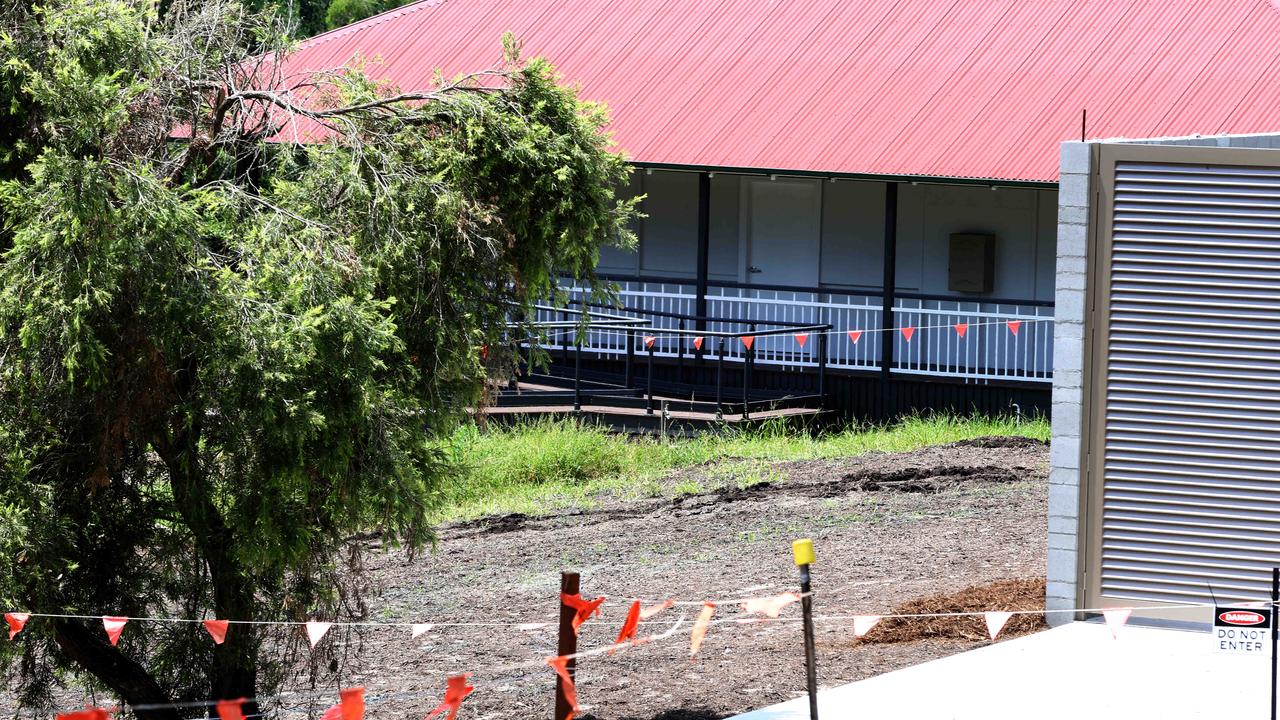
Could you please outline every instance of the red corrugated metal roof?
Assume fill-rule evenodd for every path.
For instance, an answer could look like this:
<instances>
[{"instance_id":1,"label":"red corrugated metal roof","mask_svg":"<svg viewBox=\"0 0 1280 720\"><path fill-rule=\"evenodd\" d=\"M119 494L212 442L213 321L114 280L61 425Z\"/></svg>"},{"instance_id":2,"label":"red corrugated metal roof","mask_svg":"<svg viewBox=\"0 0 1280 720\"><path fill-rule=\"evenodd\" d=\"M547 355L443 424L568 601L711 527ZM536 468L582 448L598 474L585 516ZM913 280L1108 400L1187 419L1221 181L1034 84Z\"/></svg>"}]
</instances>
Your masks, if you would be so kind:
<instances>
[{"instance_id":1,"label":"red corrugated metal roof","mask_svg":"<svg viewBox=\"0 0 1280 720\"><path fill-rule=\"evenodd\" d=\"M426 0L308 40L289 61L290 72L334 68L358 55L381 60L369 71L407 90L427 87L437 69L447 76L492 67L501 57L500 35L511 30L523 43L525 55L549 57L567 82L580 84L583 96L610 105L616 142L635 160L643 163L867 174L963 177L1051 182L1057 179L1059 141L1080 138L1081 112L1087 108L1089 137L1135 137L1280 131L1280 10L1263 0L676 0Z\"/></svg>"}]
</instances>

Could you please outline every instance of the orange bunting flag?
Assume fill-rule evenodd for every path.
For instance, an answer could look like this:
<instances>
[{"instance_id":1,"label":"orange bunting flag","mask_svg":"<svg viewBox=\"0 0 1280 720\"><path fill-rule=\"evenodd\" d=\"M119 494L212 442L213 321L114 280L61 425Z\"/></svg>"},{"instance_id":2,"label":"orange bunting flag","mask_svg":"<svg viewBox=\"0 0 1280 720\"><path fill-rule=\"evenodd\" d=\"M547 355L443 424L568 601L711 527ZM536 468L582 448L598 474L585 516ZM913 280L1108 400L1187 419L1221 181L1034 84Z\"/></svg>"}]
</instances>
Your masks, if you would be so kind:
<instances>
[{"instance_id":1,"label":"orange bunting flag","mask_svg":"<svg viewBox=\"0 0 1280 720\"><path fill-rule=\"evenodd\" d=\"M910 326L899 329L901 330L902 335L906 342L910 342L915 332L915 328Z\"/></svg>"},{"instance_id":2,"label":"orange bunting flag","mask_svg":"<svg viewBox=\"0 0 1280 720\"><path fill-rule=\"evenodd\" d=\"M1012 321L1007 321L1007 325L1009 329L1014 336L1017 336L1020 328L1021 321L1016 320Z\"/></svg>"},{"instance_id":3,"label":"orange bunting flag","mask_svg":"<svg viewBox=\"0 0 1280 720\"><path fill-rule=\"evenodd\" d=\"M1103 611L1104 620L1111 631L1114 639L1118 639L1118 632L1119 628L1125 625L1131 614L1133 608L1114 608Z\"/></svg>"},{"instance_id":4,"label":"orange bunting flag","mask_svg":"<svg viewBox=\"0 0 1280 720\"><path fill-rule=\"evenodd\" d=\"M853 344L857 344L861 337L863 333L862 331L848 331L847 335Z\"/></svg>"},{"instance_id":5,"label":"orange bunting flag","mask_svg":"<svg viewBox=\"0 0 1280 720\"><path fill-rule=\"evenodd\" d=\"M116 646L128 619L127 617L109 616L103 616L102 620L105 631L112 646Z\"/></svg>"},{"instance_id":6,"label":"orange bunting flag","mask_svg":"<svg viewBox=\"0 0 1280 720\"><path fill-rule=\"evenodd\" d=\"M646 348L652 348L656 340L656 336L648 335L643 336L643 342Z\"/></svg>"},{"instance_id":7,"label":"orange bunting flag","mask_svg":"<svg viewBox=\"0 0 1280 720\"><path fill-rule=\"evenodd\" d=\"M777 618L783 608L802 599L798 594L791 592L771 597L749 599L741 605L744 613L753 614L759 613L771 618Z\"/></svg>"},{"instance_id":8,"label":"orange bunting flag","mask_svg":"<svg viewBox=\"0 0 1280 720\"><path fill-rule=\"evenodd\" d=\"M853 625L855 637L860 638L866 635L882 618L876 615L855 616Z\"/></svg>"},{"instance_id":9,"label":"orange bunting flag","mask_svg":"<svg viewBox=\"0 0 1280 720\"><path fill-rule=\"evenodd\" d=\"M314 648L332 627L332 623L312 621L305 623L306 633L311 647Z\"/></svg>"},{"instance_id":10,"label":"orange bunting flag","mask_svg":"<svg viewBox=\"0 0 1280 720\"><path fill-rule=\"evenodd\" d=\"M31 616L27 613L10 612L3 615L9 627L9 639L13 640L15 636L21 632Z\"/></svg>"},{"instance_id":11,"label":"orange bunting flag","mask_svg":"<svg viewBox=\"0 0 1280 720\"><path fill-rule=\"evenodd\" d=\"M363 720L365 708L364 694L366 690L362 687L341 690L339 706L341 720Z\"/></svg>"},{"instance_id":12,"label":"orange bunting flag","mask_svg":"<svg viewBox=\"0 0 1280 720\"><path fill-rule=\"evenodd\" d=\"M641 603L638 599L631 604L617 639L615 642L615 648L610 650L610 654L619 646L629 640L634 640L637 633L641 610Z\"/></svg>"},{"instance_id":13,"label":"orange bunting flag","mask_svg":"<svg viewBox=\"0 0 1280 720\"><path fill-rule=\"evenodd\" d=\"M741 336L740 339L744 347L748 350L752 348L755 338L754 336Z\"/></svg>"},{"instance_id":14,"label":"orange bunting flag","mask_svg":"<svg viewBox=\"0 0 1280 720\"><path fill-rule=\"evenodd\" d=\"M445 695L441 703L426 715L426 720L436 717L441 714L447 712L447 720L455 720L461 704L465 698L475 690L474 686L468 684L469 675L463 674L448 677Z\"/></svg>"},{"instance_id":15,"label":"orange bunting flag","mask_svg":"<svg viewBox=\"0 0 1280 720\"><path fill-rule=\"evenodd\" d=\"M490 349L488 343L480 346L480 356L482 360L487 360L489 356L489 351Z\"/></svg>"},{"instance_id":16,"label":"orange bunting flag","mask_svg":"<svg viewBox=\"0 0 1280 720\"><path fill-rule=\"evenodd\" d=\"M641 610L639 617L640 620L647 620L665 610L669 609L675 605L675 600L669 599L661 603Z\"/></svg>"},{"instance_id":17,"label":"orange bunting flag","mask_svg":"<svg viewBox=\"0 0 1280 720\"><path fill-rule=\"evenodd\" d=\"M698 652L704 640L708 630L712 616L715 614L717 607L714 603L704 603L702 610L692 627L690 646L691 654L691 661L695 659Z\"/></svg>"},{"instance_id":18,"label":"orange bunting flag","mask_svg":"<svg viewBox=\"0 0 1280 720\"><path fill-rule=\"evenodd\" d=\"M703 336L697 336L693 338L692 343L697 351L701 351L703 346L704 338Z\"/></svg>"},{"instance_id":19,"label":"orange bunting flag","mask_svg":"<svg viewBox=\"0 0 1280 720\"><path fill-rule=\"evenodd\" d=\"M216 645L220 645L224 643L229 624L228 620L220 620L213 619L209 620L205 620L202 624L212 638Z\"/></svg>"},{"instance_id":20,"label":"orange bunting flag","mask_svg":"<svg viewBox=\"0 0 1280 720\"><path fill-rule=\"evenodd\" d=\"M956 323L954 327L958 337L963 339L966 335L969 325L966 323Z\"/></svg>"},{"instance_id":21,"label":"orange bunting flag","mask_svg":"<svg viewBox=\"0 0 1280 720\"><path fill-rule=\"evenodd\" d=\"M99 708L86 708L85 710L67 713L56 714L56 720L110 720L110 714L107 710Z\"/></svg>"},{"instance_id":22,"label":"orange bunting flag","mask_svg":"<svg viewBox=\"0 0 1280 720\"><path fill-rule=\"evenodd\" d=\"M225 700L217 702L215 708L217 716L219 720L245 720L242 706L245 701L245 698L233 700Z\"/></svg>"},{"instance_id":23,"label":"orange bunting flag","mask_svg":"<svg viewBox=\"0 0 1280 720\"><path fill-rule=\"evenodd\" d=\"M1009 612L998 611L988 611L984 615L989 635L992 641L996 641L995 640L1014 613Z\"/></svg>"},{"instance_id":24,"label":"orange bunting flag","mask_svg":"<svg viewBox=\"0 0 1280 720\"><path fill-rule=\"evenodd\" d=\"M583 599L580 594L569 595L561 592L561 601L565 605L575 609L576 613L572 621L573 631L577 634L581 625L593 615L599 614L599 607L606 601L606 596L600 596L593 600L589 601Z\"/></svg>"},{"instance_id":25,"label":"orange bunting flag","mask_svg":"<svg viewBox=\"0 0 1280 720\"><path fill-rule=\"evenodd\" d=\"M576 688L573 677L569 672L568 667L569 658L565 656L553 656L546 659L546 663L554 670L561 680L564 697L570 709L564 720L572 720L578 711L578 704L576 694Z\"/></svg>"},{"instance_id":26,"label":"orange bunting flag","mask_svg":"<svg viewBox=\"0 0 1280 720\"><path fill-rule=\"evenodd\" d=\"M415 623L411 625L411 637L416 638L430 631L434 626L434 624L428 623Z\"/></svg>"},{"instance_id":27,"label":"orange bunting flag","mask_svg":"<svg viewBox=\"0 0 1280 720\"><path fill-rule=\"evenodd\" d=\"M340 702L330 707L322 716L320 720L363 720L364 707L363 688L352 689L340 691Z\"/></svg>"},{"instance_id":28,"label":"orange bunting flag","mask_svg":"<svg viewBox=\"0 0 1280 720\"><path fill-rule=\"evenodd\" d=\"M795 333L795 338L801 348L804 348L806 344L809 337L809 333Z\"/></svg>"}]
</instances>

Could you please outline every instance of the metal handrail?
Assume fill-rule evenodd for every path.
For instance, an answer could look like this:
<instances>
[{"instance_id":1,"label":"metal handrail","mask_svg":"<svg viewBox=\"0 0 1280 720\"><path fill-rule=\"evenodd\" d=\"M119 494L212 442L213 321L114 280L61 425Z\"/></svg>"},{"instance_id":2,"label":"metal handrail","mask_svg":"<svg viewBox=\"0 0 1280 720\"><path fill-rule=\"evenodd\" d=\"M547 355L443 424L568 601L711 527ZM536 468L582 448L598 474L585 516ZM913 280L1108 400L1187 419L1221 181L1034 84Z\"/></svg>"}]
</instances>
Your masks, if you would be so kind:
<instances>
[{"instance_id":1,"label":"metal handrail","mask_svg":"<svg viewBox=\"0 0 1280 720\"><path fill-rule=\"evenodd\" d=\"M625 332L627 337L626 383L629 387L634 376L633 366L636 331L646 329L665 336L719 338L717 350L716 397L717 418L723 418L723 364L726 338L757 338L811 332L819 334L815 346L818 363L818 393L820 409L825 408L825 383L828 334L834 327L830 324L803 324L730 320L628 308L623 311L675 317L681 320L678 328L652 328L651 320L599 313L584 309L593 304L571 299L570 303L582 306L589 322L545 321L530 323L537 328L570 328L586 332L611 330ZM750 419L750 395L755 356L755 344L751 343L745 350L742 395L743 419ZM574 412L582 412L581 378L582 332L577 332L574 339ZM747 332L737 332L685 329L684 320L736 323L748 326ZM656 341L647 342L646 414L654 415L653 377ZM610 318L612 322L623 320L628 324L592 324L589 320L592 315ZM539 305L538 310L557 313L572 313L573 309ZM683 372L684 346L681 342L679 360ZM758 325L779 326L772 329L759 330ZM694 354L701 359L706 353L700 349Z\"/></svg>"},{"instance_id":2,"label":"metal handrail","mask_svg":"<svg viewBox=\"0 0 1280 720\"><path fill-rule=\"evenodd\" d=\"M811 327L806 325L784 321L757 320L714 316L700 316L692 314L653 310L628 306L611 306L598 303L584 303L589 307L609 307L626 312L632 312L676 319L708 322L742 324L746 325L755 324L772 325L797 329ZM545 308L550 311L573 312L569 309ZM569 304L584 304L583 300L570 299ZM708 331L694 334L711 335L715 333ZM730 337L741 333L728 333Z\"/></svg>"},{"instance_id":3,"label":"metal handrail","mask_svg":"<svg viewBox=\"0 0 1280 720\"><path fill-rule=\"evenodd\" d=\"M532 327L540 329L569 329L582 328L588 331L607 330L625 330L651 327L649 320L637 318L635 322L627 323L612 321L608 324L594 325L590 323L584 324L572 321L536 321L528 323L507 323L508 328Z\"/></svg>"},{"instance_id":4,"label":"metal handrail","mask_svg":"<svg viewBox=\"0 0 1280 720\"><path fill-rule=\"evenodd\" d=\"M814 324L812 325L799 325L770 330L749 330L745 332L733 332L702 330L655 328L656 334L661 335L675 335L683 337L704 337L725 338L750 337L763 337L810 332L816 333L831 331L834 327L829 324ZM733 321L743 324L758 324L767 325L780 323L745 321Z\"/></svg>"},{"instance_id":5,"label":"metal handrail","mask_svg":"<svg viewBox=\"0 0 1280 720\"><path fill-rule=\"evenodd\" d=\"M611 321L630 322L636 320L635 318L590 310L589 309L584 312L589 317L597 317ZM533 306L535 310L539 310L553 312L569 312L569 308L563 308L547 305L537 304ZM593 303L588 307L612 307L606 305ZM576 300L570 302L581 302Z\"/></svg>"}]
</instances>

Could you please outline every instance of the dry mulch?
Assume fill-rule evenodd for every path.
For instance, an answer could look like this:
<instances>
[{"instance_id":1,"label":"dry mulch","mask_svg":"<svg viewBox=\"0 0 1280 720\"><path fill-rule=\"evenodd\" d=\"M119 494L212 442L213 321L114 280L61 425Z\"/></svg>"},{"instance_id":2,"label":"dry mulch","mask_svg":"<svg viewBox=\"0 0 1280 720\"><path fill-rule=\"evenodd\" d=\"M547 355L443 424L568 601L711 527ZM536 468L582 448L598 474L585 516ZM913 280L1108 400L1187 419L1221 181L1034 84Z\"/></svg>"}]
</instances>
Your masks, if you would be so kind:
<instances>
[{"instance_id":1,"label":"dry mulch","mask_svg":"<svg viewBox=\"0 0 1280 720\"><path fill-rule=\"evenodd\" d=\"M924 615L946 613L969 613L991 611L1033 611L1043 609L1046 588L1044 578L1032 579L1007 579L970 587L955 593L937 594L903 603L893 608L891 615ZM979 642L990 640L984 617L962 615L949 617L885 618L860 639L858 643L898 643L930 638L948 638ZM1014 615L1007 621L998 638L1005 639L1040 631L1047 628L1043 613Z\"/></svg>"}]
</instances>

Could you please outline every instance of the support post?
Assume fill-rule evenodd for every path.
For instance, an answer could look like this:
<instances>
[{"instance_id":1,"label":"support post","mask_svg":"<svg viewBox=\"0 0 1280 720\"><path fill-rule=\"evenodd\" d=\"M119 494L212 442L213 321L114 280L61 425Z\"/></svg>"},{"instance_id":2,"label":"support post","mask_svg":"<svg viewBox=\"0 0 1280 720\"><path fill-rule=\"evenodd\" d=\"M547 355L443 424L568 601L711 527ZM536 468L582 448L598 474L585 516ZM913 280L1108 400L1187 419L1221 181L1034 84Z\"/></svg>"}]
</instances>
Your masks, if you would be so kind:
<instances>
[{"instance_id":1,"label":"support post","mask_svg":"<svg viewBox=\"0 0 1280 720\"><path fill-rule=\"evenodd\" d=\"M574 374L574 412L581 412L581 361L582 345L581 334L575 330Z\"/></svg>"},{"instance_id":2,"label":"support post","mask_svg":"<svg viewBox=\"0 0 1280 720\"><path fill-rule=\"evenodd\" d=\"M684 358L685 358L684 334L682 332L677 335L678 350L677 357L677 378L680 383L686 382ZM678 329L681 331L685 330L685 322L683 318L678 321Z\"/></svg>"},{"instance_id":3,"label":"support post","mask_svg":"<svg viewBox=\"0 0 1280 720\"><path fill-rule=\"evenodd\" d=\"M818 384L819 410L825 410L826 398L825 382L826 378L827 355L828 343L828 334L824 330L818 337L817 349L818 355Z\"/></svg>"},{"instance_id":4,"label":"support post","mask_svg":"<svg viewBox=\"0 0 1280 720\"><path fill-rule=\"evenodd\" d=\"M627 388L631 388L634 378L634 346L635 334L634 330L626 330L626 356L625 379L624 384Z\"/></svg>"},{"instance_id":5,"label":"support post","mask_svg":"<svg viewBox=\"0 0 1280 720\"><path fill-rule=\"evenodd\" d=\"M697 330L704 331L706 327L707 304L706 299L709 275L710 189L710 175L706 172L700 172L698 182L698 229L695 310Z\"/></svg>"},{"instance_id":6,"label":"support post","mask_svg":"<svg viewBox=\"0 0 1280 720\"><path fill-rule=\"evenodd\" d=\"M653 384L654 362L654 348L656 341L648 346L647 389L647 393L646 414L652 415L654 410L653 401Z\"/></svg>"},{"instance_id":7,"label":"support post","mask_svg":"<svg viewBox=\"0 0 1280 720\"><path fill-rule=\"evenodd\" d=\"M716 398L717 420L723 420L723 377L724 363L725 341L725 337L719 337L719 343L717 361L716 390Z\"/></svg>"},{"instance_id":8,"label":"support post","mask_svg":"<svg viewBox=\"0 0 1280 720\"><path fill-rule=\"evenodd\" d=\"M742 420L750 420L749 401L749 391L751 384L751 380L756 342L754 335L757 326L753 323L749 325L752 340L751 347L745 348L743 384L743 401Z\"/></svg>"},{"instance_id":9,"label":"support post","mask_svg":"<svg viewBox=\"0 0 1280 720\"><path fill-rule=\"evenodd\" d=\"M803 539L793 542L793 558L799 569L805 651L807 689L809 698L810 720L818 720L816 662L816 647L813 620L811 578L810 569L815 560L815 554L812 540Z\"/></svg>"},{"instance_id":10,"label":"support post","mask_svg":"<svg viewBox=\"0 0 1280 720\"><path fill-rule=\"evenodd\" d=\"M577 651L577 637L572 624L576 613L575 609L565 604L562 599L561 604L558 631L557 656L573 656ZM557 674L555 700L555 719L560 720L569 716L572 708L565 693L564 681ZM575 595L580 593L580 575L575 572L561 572L561 595ZM567 672L571 679L575 676L576 660L571 657L566 664Z\"/></svg>"},{"instance_id":11,"label":"support post","mask_svg":"<svg viewBox=\"0 0 1280 720\"><path fill-rule=\"evenodd\" d=\"M560 335L561 353L561 361L566 364L568 363L569 344L567 338L568 329L567 324L570 317L568 311L562 311L560 314L561 321L567 326L559 331L566 334ZM575 329L575 339L577 333Z\"/></svg>"},{"instance_id":12,"label":"support post","mask_svg":"<svg viewBox=\"0 0 1280 720\"><path fill-rule=\"evenodd\" d=\"M884 414L889 415L891 395L891 369L893 364L896 339L894 332L895 321L894 314L896 279L896 251L897 239L898 183L886 183L884 227L882 294L881 372Z\"/></svg>"},{"instance_id":13,"label":"support post","mask_svg":"<svg viewBox=\"0 0 1280 720\"><path fill-rule=\"evenodd\" d=\"M1280 600L1280 567L1273 567L1272 576L1271 598L1272 602L1271 653L1271 693L1270 714L1271 720L1277 720L1277 696L1278 644L1277 630L1280 625L1280 618L1276 618L1280 611L1278 604Z\"/></svg>"}]
</instances>

